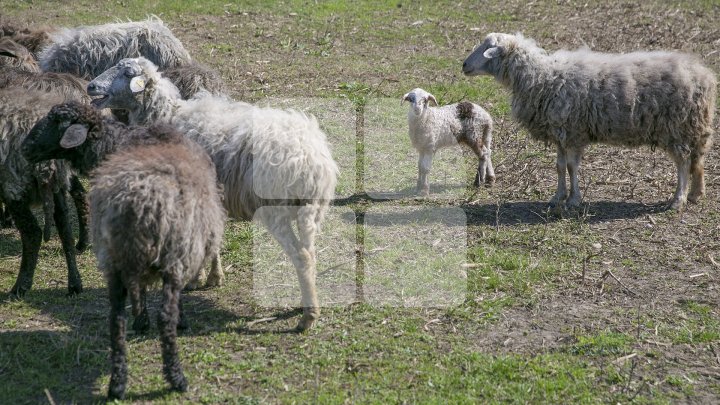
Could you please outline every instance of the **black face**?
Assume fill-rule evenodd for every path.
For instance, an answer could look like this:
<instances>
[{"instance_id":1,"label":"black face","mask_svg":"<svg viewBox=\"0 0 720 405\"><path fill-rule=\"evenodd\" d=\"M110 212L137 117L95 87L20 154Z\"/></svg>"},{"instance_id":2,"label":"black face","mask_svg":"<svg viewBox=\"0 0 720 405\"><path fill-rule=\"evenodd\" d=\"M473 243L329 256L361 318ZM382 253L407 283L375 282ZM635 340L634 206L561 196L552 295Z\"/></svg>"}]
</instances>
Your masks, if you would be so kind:
<instances>
[{"instance_id":1,"label":"black face","mask_svg":"<svg viewBox=\"0 0 720 405\"><path fill-rule=\"evenodd\" d=\"M45 160L65 158L71 153L71 150L65 149L60 146L60 141L64 134L66 129L77 121L77 115L68 113L69 104L64 104L53 107L49 113L35 124L23 142L22 147L22 153L29 162L33 163L37 163Z\"/></svg>"}]
</instances>

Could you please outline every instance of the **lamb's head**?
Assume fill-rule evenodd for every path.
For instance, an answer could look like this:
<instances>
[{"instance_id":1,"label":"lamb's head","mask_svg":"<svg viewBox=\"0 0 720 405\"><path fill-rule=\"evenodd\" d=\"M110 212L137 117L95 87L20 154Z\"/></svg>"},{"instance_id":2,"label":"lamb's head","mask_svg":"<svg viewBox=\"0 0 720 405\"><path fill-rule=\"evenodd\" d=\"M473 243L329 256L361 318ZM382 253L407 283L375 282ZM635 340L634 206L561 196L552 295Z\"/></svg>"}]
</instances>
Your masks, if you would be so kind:
<instances>
[{"instance_id":1,"label":"lamb's head","mask_svg":"<svg viewBox=\"0 0 720 405\"><path fill-rule=\"evenodd\" d=\"M497 75L499 71L501 59L515 46L517 39L514 35L499 33L490 33L484 40L466 59L463 64L463 73L468 76L485 75Z\"/></svg>"},{"instance_id":2,"label":"lamb's head","mask_svg":"<svg viewBox=\"0 0 720 405\"><path fill-rule=\"evenodd\" d=\"M95 139L102 136L102 117L101 112L86 104L73 101L54 106L49 113L35 124L23 142L22 147L22 152L28 161L35 163L45 160L54 159L71 159L77 154L82 154L85 147Z\"/></svg>"},{"instance_id":3,"label":"lamb's head","mask_svg":"<svg viewBox=\"0 0 720 405\"><path fill-rule=\"evenodd\" d=\"M411 107L410 112L418 116L422 115L428 107L429 102L432 102L436 107L438 104L434 96L428 92L420 88L415 88L403 96L402 101L407 101L411 103Z\"/></svg>"},{"instance_id":4,"label":"lamb's head","mask_svg":"<svg viewBox=\"0 0 720 405\"><path fill-rule=\"evenodd\" d=\"M88 94L95 99L90 103L98 109L109 108L132 111L142 106L143 95L152 88L159 80L160 76L155 65L143 57L123 59L91 81L87 87Z\"/></svg>"}]
</instances>

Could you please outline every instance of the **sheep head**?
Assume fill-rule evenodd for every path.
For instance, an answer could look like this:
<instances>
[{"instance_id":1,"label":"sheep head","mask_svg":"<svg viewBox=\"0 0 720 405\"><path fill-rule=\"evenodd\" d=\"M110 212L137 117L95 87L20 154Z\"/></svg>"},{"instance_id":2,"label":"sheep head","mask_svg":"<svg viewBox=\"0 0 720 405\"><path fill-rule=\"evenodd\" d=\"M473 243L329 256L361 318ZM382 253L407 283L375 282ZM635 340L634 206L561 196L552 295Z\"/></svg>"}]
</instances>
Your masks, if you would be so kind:
<instances>
[{"instance_id":1,"label":"sheep head","mask_svg":"<svg viewBox=\"0 0 720 405\"><path fill-rule=\"evenodd\" d=\"M463 64L463 73L468 76L485 75L497 75L499 71L500 61L516 43L516 37L512 35L500 33L490 33L484 40L466 59Z\"/></svg>"},{"instance_id":2,"label":"sheep head","mask_svg":"<svg viewBox=\"0 0 720 405\"><path fill-rule=\"evenodd\" d=\"M24 70L32 72L40 72L40 69L35 59L28 49L12 40L8 38L0 38L0 56L11 58L9 62L5 62L0 59L0 65L18 66Z\"/></svg>"},{"instance_id":3,"label":"sheep head","mask_svg":"<svg viewBox=\"0 0 720 405\"><path fill-rule=\"evenodd\" d=\"M88 141L98 136L101 132L99 127L102 122L101 112L88 105L74 101L54 106L47 115L38 121L29 132L22 145L22 152L27 159L33 163L51 159L71 159L76 153L82 153L79 149Z\"/></svg>"},{"instance_id":4,"label":"sheep head","mask_svg":"<svg viewBox=\"0 0 720 405\"><path fill-rule=\"evenodd\" d=\"M411 103L411 112L414 112L415 115L419 116L423 114L428 106L429 102L431 102L436 106L438 105L437 101L433 95L426 91L420 88L416 88L407 93L403 96L402 101L407 101Z\"/></svg>"},{"instance_id":5,"label":"sheep head","mask_svg":"<svg viewBox=\"0 0 720 405\"><path fill-rule=\"evenodd\" d=\"M105 71L89 83L87 89L88 94L93 98L92 105L98 109L111 108L132 111L142 106L142 97L145 92L152 87L159 78L156 66L144 57L122 59L114 66Z\"/></svg>"}]
</instances>

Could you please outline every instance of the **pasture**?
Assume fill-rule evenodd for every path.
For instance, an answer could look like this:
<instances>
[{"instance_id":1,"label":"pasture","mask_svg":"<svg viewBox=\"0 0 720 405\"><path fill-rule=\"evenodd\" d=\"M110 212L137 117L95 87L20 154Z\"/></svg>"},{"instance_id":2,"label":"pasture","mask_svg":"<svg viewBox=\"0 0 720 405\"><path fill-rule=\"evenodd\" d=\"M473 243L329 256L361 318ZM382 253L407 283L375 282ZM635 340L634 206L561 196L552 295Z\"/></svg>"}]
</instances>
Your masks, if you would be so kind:
<instances>
[{"instance_id":1,"label":"pasture","mask_svg":"<svg viewBox=\"0 0 720 405\"><path fill-rule=\"evenodd\" d=\"M146 335L128 335L129 382L126 403L720 403L720 154L716 145L706 158L707 197L679 212L666 209L675 187L675 166L661 150L590 146L579 174L585 203L580 214L555 217L545 212L556 186L555 149L532 140L510 117L509 94L490 78L462 76L463 60L489 32L522 32L547 50L589 48L610 52L664 49L696 53L714 72L720 72L720 4L717 0L641 1L386 1L361 2L296 0L261 3L249 1L2 1L2 19L24 26L72 26L160 16L196 59L219 70L236 100L298 109L314 114L327 134L341 171L334 201L318 241L318 292L323 309L318 323L305 334L291 332L300 316L298 282L291 264L264 229L249 222L228 221L221 253L227 277L223 287L187 292L183 306L191 328L179 334L180 355L190 386L188 393L169 393L163 377L156 322ZM105 400L109 377L108 301L105 285L90 251L77 256L85 291L77 297L66 297L66 266L57 236L43 244L32 290L19 302L8 297L19 267L21 244L17 231L2 228L0 238L0 403L93 403ZM467 99L484 107L495 119L493 158L498 182L491 188L471 189L474 162L469 151L441 150L430 173L430 198L420 199L413 194L418 158L407 137L407 105L400 97L417 86L432 92L441 105ZM154 320L160 296L157 290L149 294L149 309Z\"/></svg>"}]
</instances>

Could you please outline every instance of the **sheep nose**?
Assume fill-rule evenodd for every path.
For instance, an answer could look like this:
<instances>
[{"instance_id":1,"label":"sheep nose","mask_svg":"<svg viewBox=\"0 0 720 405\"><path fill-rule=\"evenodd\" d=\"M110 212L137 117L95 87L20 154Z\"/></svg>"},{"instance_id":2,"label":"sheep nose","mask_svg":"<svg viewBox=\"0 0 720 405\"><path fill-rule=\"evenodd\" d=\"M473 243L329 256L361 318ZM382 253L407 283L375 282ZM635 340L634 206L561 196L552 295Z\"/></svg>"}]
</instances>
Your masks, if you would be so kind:
<instances>
[{"instance_id":1,"label":"sheep nose","mask_svg":"<svg viewBox=\"0 0 720 405\"><path fill-rule=\"evenodd\" d=\"M96 90L97 86L92 82L90 82L87 86L87 92L90 93Z\"/></svg>"},{"instance_id":2,"label":"sheep nose","mask_svg":"<svg viewBox=\"0 0 720 405\"><path fill-rule=\"evenodd\" d=\"M463 70L466 70L467 66L467 62L464 62L463 65Z\"/></svg>"}]
</instances>

